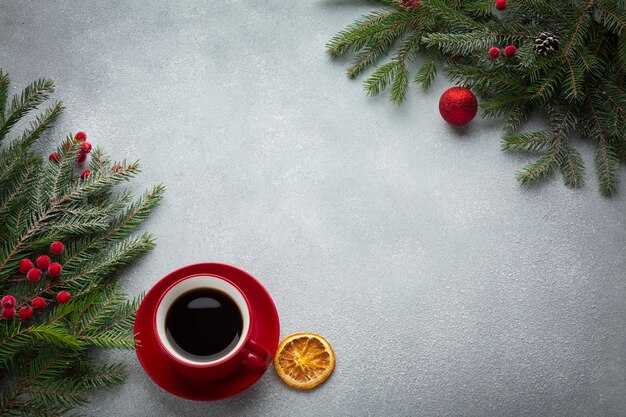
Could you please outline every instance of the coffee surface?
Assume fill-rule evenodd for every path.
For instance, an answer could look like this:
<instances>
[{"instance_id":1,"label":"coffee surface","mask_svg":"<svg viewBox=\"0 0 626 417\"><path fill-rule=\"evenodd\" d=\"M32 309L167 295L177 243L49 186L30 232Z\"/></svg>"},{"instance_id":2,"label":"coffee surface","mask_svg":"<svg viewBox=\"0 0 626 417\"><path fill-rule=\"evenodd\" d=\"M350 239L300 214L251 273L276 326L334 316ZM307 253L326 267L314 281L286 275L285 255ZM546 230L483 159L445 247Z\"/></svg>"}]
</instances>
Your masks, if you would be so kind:
<instances>
[{"instance_id":1,"label":"coffee surface","mask_svg":"<svg viewBox=\"0 0 626 417\"><path fill-rule=\"evenodd\" d=\"M189 291L179 296L171 305L166 315L165 325L167 337L170 343L178 353L189 360L206 362L216 360L227 355L237 344L242 334L243 322L240 310L232 299L226 294L217 290L204 288Z\"/></svg>"}]
</instances>

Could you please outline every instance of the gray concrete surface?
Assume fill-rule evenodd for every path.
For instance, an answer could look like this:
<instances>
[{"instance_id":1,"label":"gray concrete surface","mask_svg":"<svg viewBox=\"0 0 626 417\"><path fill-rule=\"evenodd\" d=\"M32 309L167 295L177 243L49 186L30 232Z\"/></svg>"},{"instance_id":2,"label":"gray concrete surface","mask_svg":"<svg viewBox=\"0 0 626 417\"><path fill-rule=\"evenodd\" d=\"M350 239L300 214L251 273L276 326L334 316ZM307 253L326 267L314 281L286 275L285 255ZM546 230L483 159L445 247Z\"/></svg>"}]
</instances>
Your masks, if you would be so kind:
<instances>
[{"instance_id":1,"label":"gray concrete surface","mask_svg":"<svg viewBox=\"0 0 626 417\"><path fill-rule=\"evenodd\" d=\"M199 261L221 261L238 265L259 278L274 296L282 322L282 337L299 330L323 333L335 347L338 363L332 379L315 391L303 393L289 389L270 371L250 391L218 403L195 403L176 398L158 388L143 372L132 352L112 353L109 357L127 362L131 375L121 387L96 394L85 411L99 416L626 416L626 178L624 168L618 196L610 200L599 196L593 168L593 147L587 142L578 143L588 166L587 185L577 190L566 189L558 177L530 189L519 188L512 175L530 158L499 152L500 123L478 120L460 131L444 124L437 112L438 97L449 86L442 78L425 95L413 89L406 105L396 109L383 98L367 98L359 83L345 79L346 61L332 61L323 54L326 40L371 6L351 1L34 1L0 1L0 65L12 75L14 91L36 77L53 77L68 110L51 136L59 141L69 131L86 130L94 144L107 148L116 158L141 159L145 171L134 184L138 191L162 180L168 187L167 198L145 226L158 237L158 248L120 278L129 293L139 294L172 269ZM42 152L48 152L52 143L42 143Z\"/></svg>"}]
</instances>

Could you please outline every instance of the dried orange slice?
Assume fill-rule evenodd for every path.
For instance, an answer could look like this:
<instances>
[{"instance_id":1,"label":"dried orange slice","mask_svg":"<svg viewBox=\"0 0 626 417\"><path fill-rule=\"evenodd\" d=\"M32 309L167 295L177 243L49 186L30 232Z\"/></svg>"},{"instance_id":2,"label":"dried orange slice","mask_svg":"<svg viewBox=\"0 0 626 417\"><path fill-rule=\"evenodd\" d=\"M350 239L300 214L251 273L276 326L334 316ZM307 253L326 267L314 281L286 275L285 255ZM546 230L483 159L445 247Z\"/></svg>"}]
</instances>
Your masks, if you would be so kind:
<instances>
[{"instance_id":1,"label":"dried orange slice","mask_svg":"<svg viewBox=\"0 0 626 417\"><path fill-rule=\"evenodd\" d=\"M311 333L299 333L288 336L280 343L274 358L274 367L279 377L288 385L296 389L305 390L311 389L323 383L334 371L335 363L335 354L329 342L321 336Z\"/></svg>"}]
</instances>

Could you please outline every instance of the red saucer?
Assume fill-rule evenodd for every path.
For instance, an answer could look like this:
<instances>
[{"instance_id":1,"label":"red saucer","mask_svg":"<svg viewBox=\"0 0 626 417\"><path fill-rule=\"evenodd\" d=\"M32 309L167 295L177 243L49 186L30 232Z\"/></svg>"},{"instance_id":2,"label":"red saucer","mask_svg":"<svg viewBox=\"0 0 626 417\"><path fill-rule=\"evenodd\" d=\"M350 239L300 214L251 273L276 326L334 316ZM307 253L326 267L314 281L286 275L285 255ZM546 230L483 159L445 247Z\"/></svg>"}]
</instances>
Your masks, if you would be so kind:
<instances>
[{"instance_id":1,"label":"red saucer","mask_svg":"<svg viewBox=\"0 0 626 417\"><path fill-rule=\"evenodd\" d=\"M183 398L200 401L212 401L224 399L240 393L251 386L263 375L264 371L240 371L226 380L215 382L204 382L190 381L184 378L169 365L164 354L160 350L152 328L153 313L162 294L169 286L178 280L187 276L199 274L215 275L227 278L237 285L246 295L254 314L252 338L268 350L273 357L279 341L279 320L275 305L267 290L253 277L244 271L230 265L215 263L201 263L184 267L169 274L156 283L145 296L138 310L134 328L136 338L140 343L136 350L139 361L146 372L155 383L168 392Z\"/></svg>"}]
</instances>

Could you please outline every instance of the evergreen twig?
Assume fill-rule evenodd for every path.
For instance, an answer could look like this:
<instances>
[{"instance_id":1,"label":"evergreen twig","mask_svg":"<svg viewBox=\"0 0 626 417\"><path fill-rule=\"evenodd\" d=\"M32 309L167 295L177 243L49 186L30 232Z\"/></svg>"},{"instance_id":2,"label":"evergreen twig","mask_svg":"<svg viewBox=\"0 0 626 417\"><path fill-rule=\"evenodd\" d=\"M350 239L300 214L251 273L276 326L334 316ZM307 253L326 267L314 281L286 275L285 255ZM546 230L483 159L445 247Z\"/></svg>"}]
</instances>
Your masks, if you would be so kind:
<instances>
[{"instance_id":1,"label":"evergreen twig","mask_svg":"<svg viewBox=\"0 0 626 417\"><path fill-rule=\"evenodd\" d=\"M426 52L426 60L417 70L412 82L428 88L437 73L436 60L443 64L447 77L453 82L470 88L482 97L482 117L506 117L502 149L513 151L546 152L540 159L518 172L517 179L521 184L530 184L558 170L562 173L566 186L577 187L584 183L584 167L579 152L571 145L571 137L577 133L592 140L596 147L595 163L601 192L608 196L617 191L617 166L626 162L626 2L611 0L571 0L558 5L540 0L517 0L509 4L504 12L496 11L492 0L422 0L416 5L409 1L374 0L381 8L356 21L326 44L329 55L356 54L358 66L348 73L353 78L376 64L381 57L396 52L388 62L384 62L365 80L365 91L372 96L391 88L390 99L398 105L405 100L409 86L407 72L410 64L419 59L418 49ZM550 113L551 126L547 131L516 135L535 109ZM533 49L534 39L543 32L555 33L560 40L560 49L548 56L535 56ZM494 45L503 48L511 43L518 48L517 57L494 60L487 58L487 50ZM412 45L410 54L402 55L409 41ZM373 50L373 59L361 59ZM403 24L408 24L401 33L395 31ZM556 129L554 120L560 120Z\"/></svg>"},{"instance_id":2,"label":"evergreen twig","mask_svg":"<svg viewBox=\"0 0 626 417\"><path fill-rule=\"evenodd\" d=\"M63 103L55 102L44 110L19 137L0 149L0 284L3 293L15 296L18 308L29 303L36 297L45 297L51 304L44 312L36 312L29 323L14 319L0 321L0 370L5 376L0 387L0 415L26 415L61 416L86 403L89 391L119 384L126 375L122 365L101 363L93 359L91 353L96 348L132 349L136 344L132 330L140 298L129 301L114 280L115 274L154 247L154 238L148 233L136 234L136 229L148 216L163 196L164 187L159 184L134 201L130 191L115 187L135 177L139 170L138 163L112 163L100 149L93 149L91 160L91 175L85 179L78 179L75 164L76 153L80 145L71 134L58 149L59 157L56 163L45 161L31 151L31 147L54 123L63 111ZM44 102L53 90L53 83L47 80L39 80L29 86L8 105L8 76L0 70L0 139L5 138L16 124ZM28 282L18 272L18 260L42 254L53 240L63 240L67 248L58 261L62 264L63 274L57 280L47 277L36 283ZM55 294L62 290L70 290L73 298L69 303L61 305L55 302Z\"/></svg>"}]
</instances>

